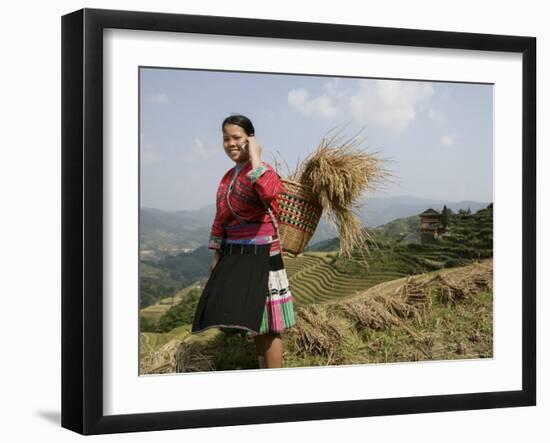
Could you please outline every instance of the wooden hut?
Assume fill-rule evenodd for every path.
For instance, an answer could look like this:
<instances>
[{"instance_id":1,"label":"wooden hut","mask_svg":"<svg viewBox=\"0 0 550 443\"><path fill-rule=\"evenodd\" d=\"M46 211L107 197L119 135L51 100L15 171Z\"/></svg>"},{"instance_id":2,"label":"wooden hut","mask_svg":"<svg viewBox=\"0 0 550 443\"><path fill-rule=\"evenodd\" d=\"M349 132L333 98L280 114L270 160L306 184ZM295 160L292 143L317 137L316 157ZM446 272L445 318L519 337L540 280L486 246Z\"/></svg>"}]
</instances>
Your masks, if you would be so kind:
<instances>
[{"instance_id":1,"label":"wooden hut","mask_svg":"<svg viewBox=\"0 0 550 443\"><path fill-rule=\"evenodd\" d=\"M420 221L421 241L422 243L434 241L440 235L442 231L441 222L441 213L431 208L430 208L420 214L419 213Z\"/></svg>"}]
</instances>

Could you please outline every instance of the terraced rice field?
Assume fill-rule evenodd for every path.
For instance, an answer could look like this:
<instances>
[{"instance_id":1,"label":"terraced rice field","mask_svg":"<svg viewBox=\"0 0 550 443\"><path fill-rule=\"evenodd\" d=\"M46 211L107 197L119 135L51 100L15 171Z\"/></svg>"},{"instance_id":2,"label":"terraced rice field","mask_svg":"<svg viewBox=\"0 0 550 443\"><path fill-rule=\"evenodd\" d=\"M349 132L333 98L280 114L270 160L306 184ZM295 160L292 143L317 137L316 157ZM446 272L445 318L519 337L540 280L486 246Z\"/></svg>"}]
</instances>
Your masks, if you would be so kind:
<instances>
[{"instance_id":1,"label":"terraced rice field","mask_svg":"<svg viewBox=\"0 0 550 443\"><path fill-rule=\"evenodd\" d=\"M140 356L142 357L158 350L164 345L175 338L182 340L190 334L190 325L183 325L172 330L166 333L140 333Z\"/></svg>"},{"instance_id":2,"label":"terraced rice field","mask_svg":"<svg viewBox=\"0 0 550 443\"><path fill-rule=\"evenodd\" d=\"M368 266L365 266L355 259L339 259L336 252L309 251L297 256L285 255L284 260L292 293L297 306L325 302L350 296L380 283L410 275L414 275L448 267L452 267L467 263L473 259L485 258L492 255L491 250L474 247L448 240L441 240L437 243L404 247L388 245L373 251L367 258Z\"/></svg>"},{"instance_id":3,"label":"terraced rice field","mask_svg":"<svg viewBox=\"0 0 550 443\"><path fill-rule=\"evenodd\" d=\"M313 303L320 303L350 296L367 289L381 282L396 279L407 275L407 273L394 270L378 270L374 269L370 272L342 272L334 266L336 257L333 253L308 252L295 257L285 256L284 261L289 278L289 282L296 306L301 306Z\"/></svg>"},{"instance_id":4,"label":"terraced rice field","mask_svg":"<svg viewBox=\"0 0 550 443\"><path fill-rule=\"evenodd\" d=\"M167 297L158 301L158 302L141 310L141 315L147 319L153 322L157 322L163 314L167 312L171 307L180 303L185 295L187 295L188 292L196 287L198 283L195 283L181 290L177 294L172 297Z\"/></svg>"}]
</instances>

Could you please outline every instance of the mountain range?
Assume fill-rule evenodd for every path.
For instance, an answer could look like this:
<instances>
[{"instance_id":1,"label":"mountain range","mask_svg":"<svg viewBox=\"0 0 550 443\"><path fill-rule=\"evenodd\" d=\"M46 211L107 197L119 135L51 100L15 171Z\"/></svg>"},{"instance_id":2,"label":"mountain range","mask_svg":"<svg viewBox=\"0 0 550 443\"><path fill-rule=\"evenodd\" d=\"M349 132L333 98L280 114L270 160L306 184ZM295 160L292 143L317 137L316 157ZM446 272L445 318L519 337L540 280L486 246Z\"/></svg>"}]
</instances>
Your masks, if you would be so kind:
<instances>
[{"instance_id":1,"label":"mountain range","mask_svg":"<svg viewBox=\"0 0 550 443\"><path fill-rule=\"evenodd\" d=\"M153 251L158 256L192 250L207 244L210 232L211 224L215 214L215 206L211 204L196 210L167 211L153 208L142 208L140 212L140 251ZM482 202L466 200L462 201L453 201L405 196L365 198L360 207L356 212L365 227L376 227L399 218L415 216L429 208L441 211L443 204L456 213L460 209L469 209L474 212L487 206L489 202ZM333 227L323 217L320 221L314 236L310 241L310 245L332 238L337 235Z\"/></svg>"}]
</instances>

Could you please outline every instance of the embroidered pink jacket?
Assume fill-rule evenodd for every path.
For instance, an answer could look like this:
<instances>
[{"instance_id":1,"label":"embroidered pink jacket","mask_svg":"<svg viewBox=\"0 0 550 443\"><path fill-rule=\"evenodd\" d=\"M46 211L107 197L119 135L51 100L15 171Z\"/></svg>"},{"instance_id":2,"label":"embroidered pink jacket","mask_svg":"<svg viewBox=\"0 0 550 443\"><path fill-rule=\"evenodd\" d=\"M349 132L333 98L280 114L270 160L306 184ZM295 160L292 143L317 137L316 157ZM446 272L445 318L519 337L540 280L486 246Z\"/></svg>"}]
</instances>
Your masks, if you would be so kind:
<instances>
[{"instance_id":1,"label":"embroidered pink jacket","mask_svg":"<svg viewBox=\"0 0 550 443\"><path fill-rule=\"evenodd\" d=\"M270 208L275 219L277 218L278 210L277 196L282 188L280 178L272 166L265 162L253 170L249 160L242 167L234 178L235 167L228 170L222 178L219 184L216 197L216 214L212 225L210 239L208 247L212 249L220 249L228 236L228 232L238 232L240 228L231 230L238 225L251 224L246 229L249 236L251 227L263 235L270 233L274 235L276 231L272 224L271 218L262 201Z\"/></svg>"}]
</instances>

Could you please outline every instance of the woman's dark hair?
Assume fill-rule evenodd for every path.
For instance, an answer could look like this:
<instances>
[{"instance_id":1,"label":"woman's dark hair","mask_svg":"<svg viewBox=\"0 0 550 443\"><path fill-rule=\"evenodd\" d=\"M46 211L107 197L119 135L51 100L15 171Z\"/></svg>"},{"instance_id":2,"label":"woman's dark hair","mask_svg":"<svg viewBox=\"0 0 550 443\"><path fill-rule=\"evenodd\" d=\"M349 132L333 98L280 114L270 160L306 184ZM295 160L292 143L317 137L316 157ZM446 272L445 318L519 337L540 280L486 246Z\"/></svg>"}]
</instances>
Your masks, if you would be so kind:
<instances>
[{"instance_id":1,"label":"woman's dark hair","mask_svg":"<svg viewBox=\"0 0 550 443\"><path fill-rule=\"evenodd\" d=\"M254 135L255 131L252 122L244 115L235 114L228 117L223 121L222 126L222 131L226 124L232 124L240 126L245 131L248 136Z\"/></svg>"}]
</instances>

